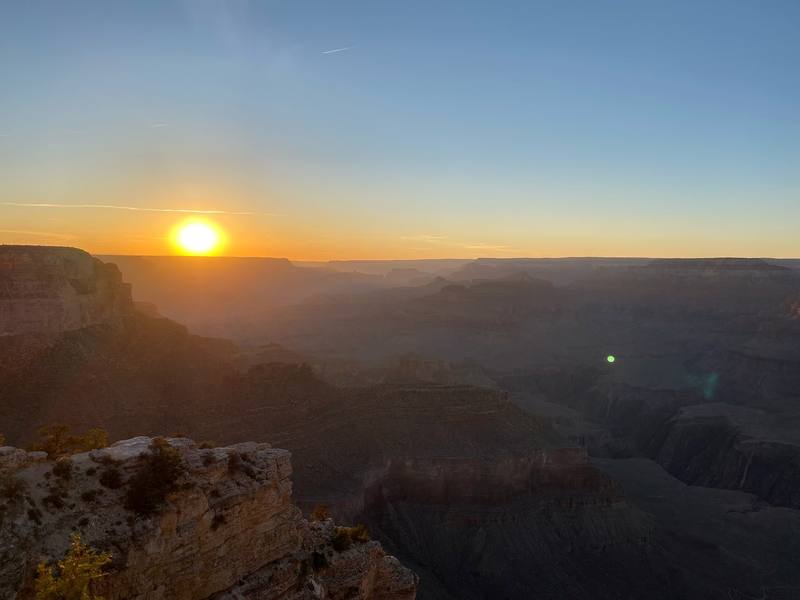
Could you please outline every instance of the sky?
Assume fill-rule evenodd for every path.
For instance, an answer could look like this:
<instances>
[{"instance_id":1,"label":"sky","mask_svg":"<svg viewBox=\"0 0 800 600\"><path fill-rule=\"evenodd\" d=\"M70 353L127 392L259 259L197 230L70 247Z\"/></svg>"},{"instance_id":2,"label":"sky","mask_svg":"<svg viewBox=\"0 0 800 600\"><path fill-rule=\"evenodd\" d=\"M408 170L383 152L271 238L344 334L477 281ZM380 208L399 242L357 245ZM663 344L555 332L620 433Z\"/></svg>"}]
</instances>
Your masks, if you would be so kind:
<instances>
[{"instance_id":1,"label":"sky","mask_svg":"<svg viewBox=\"0 0 800 600\"><path fill-rule=\"evenodd\" d=\"M483 0L390 1L304 0L5 0L0 3L0 242L77 246L98 254L170 254L170 231L186 218L205 218L225 232L224 254L305 259L476 257L481 256L800 256L800 3L795 0Z\"/></svg>"}]
</instances>

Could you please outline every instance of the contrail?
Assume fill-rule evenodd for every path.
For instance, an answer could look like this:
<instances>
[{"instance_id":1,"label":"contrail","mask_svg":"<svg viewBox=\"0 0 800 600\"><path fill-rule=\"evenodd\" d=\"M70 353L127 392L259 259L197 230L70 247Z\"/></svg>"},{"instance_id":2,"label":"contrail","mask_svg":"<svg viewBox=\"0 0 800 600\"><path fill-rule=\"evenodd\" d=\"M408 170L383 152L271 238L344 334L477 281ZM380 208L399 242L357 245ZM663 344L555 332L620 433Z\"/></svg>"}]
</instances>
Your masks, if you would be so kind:
<instances>
[{"instance_id":1,"label":"contrail","mask_svg":"<svg viewBox=\"0 0 800 600\"><path fill-rule=\"evenodd\" d=\"M349 46L345 47L337 48L329 50L323 51L322 50L322 54L333 54L342 52L353 49L356 47L354 46Z\"/></svg>"},{"instance_id":2,"label":"contrail","mask_svg":"<svg viewBox=\"0 0 800 600\"><path fill-rule=\"evenodd\" d=\"M36 203L0 202L0 205L5 206L41 208L66 208L89 209L103 209L148 212L182 213L197 214L216 214L239 215L252 215L256 214L252 212L239 211L188 209L139 207L116 205L92 204L70 204Z\"/></svg>"}]
</instances>

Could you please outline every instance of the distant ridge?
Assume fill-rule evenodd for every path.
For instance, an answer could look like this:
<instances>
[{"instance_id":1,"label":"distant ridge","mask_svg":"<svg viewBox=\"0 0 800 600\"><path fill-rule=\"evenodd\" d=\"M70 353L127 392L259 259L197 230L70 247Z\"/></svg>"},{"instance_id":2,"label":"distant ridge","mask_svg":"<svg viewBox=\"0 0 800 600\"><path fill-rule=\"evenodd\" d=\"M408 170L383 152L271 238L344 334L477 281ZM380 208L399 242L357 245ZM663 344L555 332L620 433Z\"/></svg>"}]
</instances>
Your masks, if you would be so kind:
<instances>
[{"instance_id":1,"label":"distant ridge","mask_svg":"<svg viewBox=\"0 0 800 600\"><path fill-rule=\"evenodd\" d=\"M769 263L762 259L750 258L741 258L723 257L721 258L702 258L656 259L649 263L645 268L657 269L705 269L728 270L754 270L777 271L786 271L791 270L785 267Z\"/></svg>"}]
</instances>

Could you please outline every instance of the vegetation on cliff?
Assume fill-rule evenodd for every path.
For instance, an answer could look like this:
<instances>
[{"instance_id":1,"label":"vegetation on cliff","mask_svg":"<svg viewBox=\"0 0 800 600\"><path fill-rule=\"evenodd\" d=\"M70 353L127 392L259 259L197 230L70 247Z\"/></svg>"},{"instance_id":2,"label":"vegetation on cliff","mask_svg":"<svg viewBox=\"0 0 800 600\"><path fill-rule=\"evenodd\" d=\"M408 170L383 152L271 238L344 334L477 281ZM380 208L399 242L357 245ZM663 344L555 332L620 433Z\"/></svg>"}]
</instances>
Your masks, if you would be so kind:
<instances>
[{"instance_id":1,"label":"vegetation on cliff","mask_svg":"<svg viewBox=\"0 0 800 600\"><path fill-rule=\"evenodd\" d=\"M98 428L91 428L83 435L71 435L69 426L64 424L52 424L39 429L39 440L32 445L32 450L46 452L49 459L56 459L61 457L105 447L108 445L108 435L105 430Z\"/></svg>"},{"instance_id":2,"label":"vegetation on cliff","mask_svg":"<svg viewBox=\"0 0 800 600\"><path fill-rule=\"evenodd\" d=\"M99 596L90 591L92 582L104 576L104 568L111 560L111 556L104 552L98 552L82 542L79 534L73 534L70 548L64 559L57 562L57 573L52 566L41 563L37 566L36 593L36 600L104 600Z\"/></svg>"},{"instance_id":3,"label":"vegetation on cliff","mask_svg":"<svg viewBox=\"0 0 800 600\"><path fill-rule=\"evenodd\" d=\"M155 438L150 447L150 452L144 458L143 463L139 470L130 481L125 500L125 507L141 516L149 516L156 513L165 500L167 495L176 488L176 482L178 478L184 471L180 454L164 438Z\"/></svg>"}]
</instances>

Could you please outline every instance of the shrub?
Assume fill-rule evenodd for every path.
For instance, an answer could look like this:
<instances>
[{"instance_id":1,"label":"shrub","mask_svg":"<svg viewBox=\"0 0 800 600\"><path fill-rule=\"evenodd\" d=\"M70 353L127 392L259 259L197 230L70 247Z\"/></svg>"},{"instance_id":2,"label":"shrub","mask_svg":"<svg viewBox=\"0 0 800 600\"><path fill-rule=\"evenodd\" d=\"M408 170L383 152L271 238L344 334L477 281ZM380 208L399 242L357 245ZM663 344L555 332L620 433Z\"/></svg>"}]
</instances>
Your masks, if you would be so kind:
<instances>
[{"instance_id":1,"label":"shrub","mask_svg":"<svg viewBox=\"0 0 800 600\"><path fill-rule=\"evenodd\" d=\"M37 525L41 524L41 520L42 514L40 510L36 508L30 508L27 512L27 517Z\"/></svg>"},{"instance_id":2,"label":"shrub","mask_svg":"<svg viewBox=\"0 0 800 600\"><path fill-rule=\"evenodd\" d=\"M350 548L353 543L364 543L370 541L370 536L366 527L362 524L358 524L353 527L335 527L334 534L332 540L332 545L337 552L342 552Z\"/></svg>"},{"instance_id":3,"label":"shrub","mask_svg":"<svg viewBox=\"0 0 800 600\"><path fill-rule=\"evenodd\" d=\"M77 448L76 452L85 452L96 449L104 448L108 446L108 433L104 430L100 428L90 428L84 436L80 436L75 439L75 441Z\"/></svg>"},{"instance_id":4,"label":"shrub","mask_svg":"<svg viewBox=\"0 0 800 600\"><path fill-rule=\"evenodd\" d=\"M100 476L99 479L100 484L110 489L118 489L122 484L122 477L120 471L116 467L112 467L103 471Z\"/></svg>"},{"instance_id":5,"label":"shrub","mask_svg":"<svg viewBox=\"0 0 800 600\"><path fill-rule=\"evenodd\" d=\"M52 424L39 429L39 441L32 446L32 450L45 451L50 459L57 459L61 457L104 447L108 445L108 435L104 430L97 428L90 429L82 436L71 435L69 426L62 424Z\"/></svg>"},{"instance_id":6,"label":"shrub","mask_svg":"<svg viewBox=\"0 0 800 600\"><path fill-rule=\"evenodd\" d=\"M43 505L54 509L62 509L65 505L64 498L66 494L65 490L58 486L53 486L51 485L49 489L49 494L42 498Z\"/></svg>"},{"instance_id":7,"label":"shrub","mask_svg":"<svg viewBox=\"0 0 800 600\"><path fill-rule=\"evenodd\" d=\"M72 475L72 463L70 459L65 457L63 457L57 460L53 468L53 474L60 479L67 480L71 479Z\"/></svg>"},{"instance_id":8,"label":"shrub","mask_svg":"<svg viewBox=\"0 0 800 600\"><path fill-rule=\"evenodd\" d=\"M27 489L27 482L12 474L0 474L0 496L8 500L13 501L20 500Z\"/></svg>"},{"instance_id":9,"label":"shrub","mask_svg":"<svg viewBox=\"0 0 800 600\"><path fill-rule=\"evenodd\" d=\"M6 439L4 435L2 434L0 434L0 446L4 446L5 444Z\"/></svg>"},{"instance_id":10,"label":"shrub","mask_svg":"<svg viewBox=\"0 0 800 600\"><path fill-rule=\"evenodd\" d=\"M330 511L327 505L323 504L319 504L315 506L310 515L310 519L313 521L324 521L330 519L331 517Z\"/></svg>"},{"instance_id":11,"label":"shrub","mask_svg":"<svg viewBox=\"0 0 800 600\"><path fill-rule=\"evenodd\" d=\"M138 472L131 479L125 502L125 507L141 516L149 516L155 513L163 503L167 495L176 488L176 481L184 470L180 454L162 438L156 438L151 445L149 454L144 457L144 461Z\"/></svg>"},{"instance_id":12,"label":"shrub","mask_svg":"<svg viewBox=\"0 0 800 600\"><path fill-rule=\"evenodd\" d=\"M93 489L85 491L81 494L81 499L86 502L91 502L95 501L98 494L102 490Z\"/></svg>"},{"instance_id":13,"label":"shrub","mask_svg":"<svg viewBox=\"0 0 800 600\"><path fill-rule=\"evenodd\" d=\"M35 584L36 600L103 600L100 596L95 595L91 590L92 582L104 576L103 568L111 561L111 556L107 553L99 553L81 542L80 534L73 534L70 549L63 560L59 561L57 567L57 572L51 567L41 562L37 568L37 578Z\"/></svg>"},{"instance_id":14,"label":"shrub","mask_svg":"<svg viewBox=\"0 0 800 600\"><path fill-rule=\"evenodd\" d=\"M207 441L202 441L199 446L200 449L210 449L215 447L215 443L213 441L205 440Z\"/></svg>"}]
</instances>

